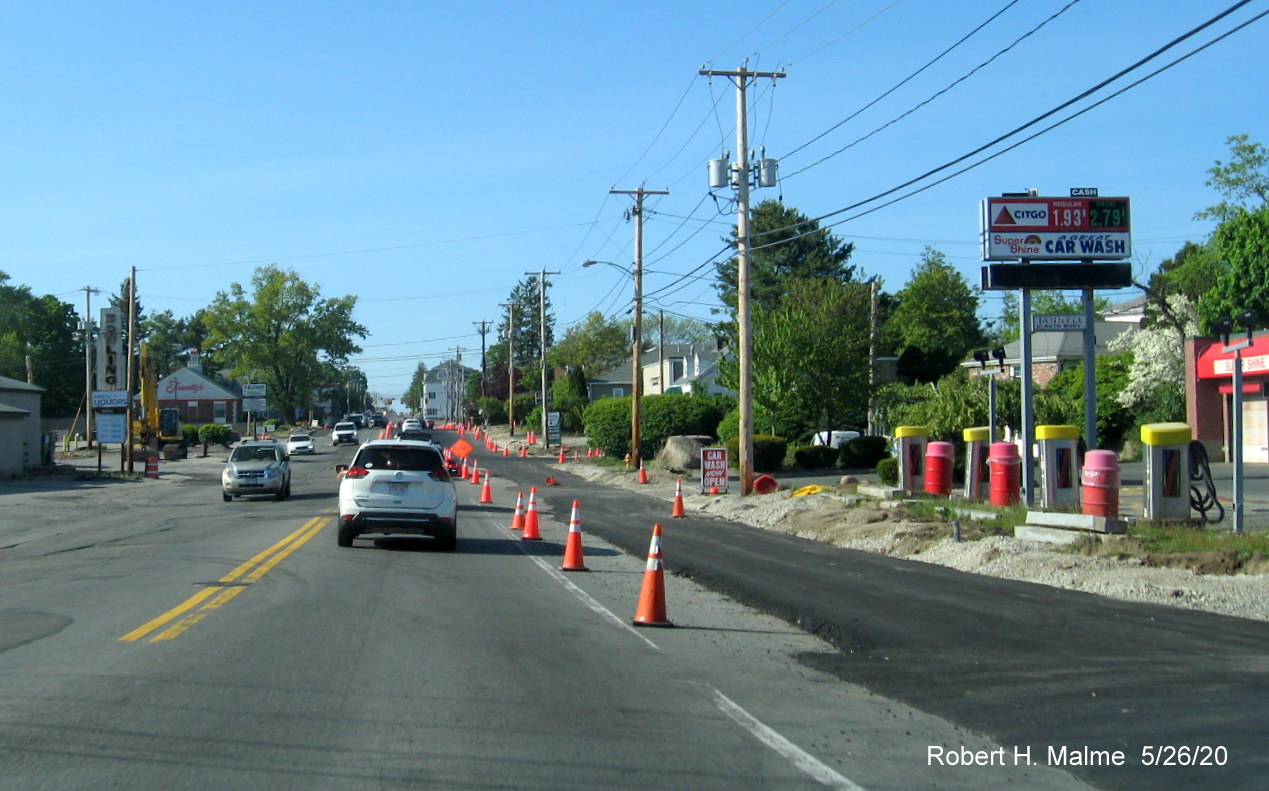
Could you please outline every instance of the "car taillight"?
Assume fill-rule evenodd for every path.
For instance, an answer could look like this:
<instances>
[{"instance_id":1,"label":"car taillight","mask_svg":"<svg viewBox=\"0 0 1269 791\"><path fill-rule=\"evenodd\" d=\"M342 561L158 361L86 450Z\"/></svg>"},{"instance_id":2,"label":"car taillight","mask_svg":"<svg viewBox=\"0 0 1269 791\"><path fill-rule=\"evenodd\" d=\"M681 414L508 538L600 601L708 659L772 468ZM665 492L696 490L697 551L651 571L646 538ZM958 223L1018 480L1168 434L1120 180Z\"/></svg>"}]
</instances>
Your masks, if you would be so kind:
<instances>
[{"instance_id":1,"label":"car taillight","mask_svg":"<svg viewBox=\"0 0 1269 791\"><path fill-rule=\"evenodd\" d=\"M448 471L444 469L430 471L428 474L434 480L444 482L450 481L451 477Z\"/></svg>"},{"instance_id":2,"label":"car taillight","mask_svg":"<svg viewBox=\"0 0 1269 791\"><path fill-rule=\"evenodd\" d=\"M348 478L363 478L369 475L369 470L359 466L352 466L343 474Z\"/></svg>"}]
</instances>

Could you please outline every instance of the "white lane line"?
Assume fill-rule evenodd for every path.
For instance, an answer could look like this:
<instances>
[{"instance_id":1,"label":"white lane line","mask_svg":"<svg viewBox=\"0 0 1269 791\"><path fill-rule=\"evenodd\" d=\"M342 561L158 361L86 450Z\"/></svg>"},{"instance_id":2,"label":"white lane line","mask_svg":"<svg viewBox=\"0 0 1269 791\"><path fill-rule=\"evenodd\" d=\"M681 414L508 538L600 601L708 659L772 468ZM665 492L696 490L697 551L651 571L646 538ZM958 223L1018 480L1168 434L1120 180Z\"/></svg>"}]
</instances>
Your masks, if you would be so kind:
<instances>
[{"instance_id":1,"label":"white lane line","mask_svg":"<svg viewBox=\"0 0 1269 791\"><path fill-rule=\"evenodd\" d=\"M867 791L864 788L830 768L775 731L758 720L718 690L713 688L715 704L730 718L749 732L765 745L788 760L796 767L824 786L845 791Z\"/></svg>"},{"instance_id":2,"label":"white lane line","mask_svg":"<svg viewBox=\"0 0 1269 791\"><path fill-rule=\"evenodd\" d=\"M521 551L568 591L594 612L616 624L640 639L653 649L660 651L659 646L650 640L629 622L619 617L567 578L563 572L549 564L542 558L528 553L522 539L507 527L489 518L490 523L512 539Z\"/></svg>"}]
</instances>

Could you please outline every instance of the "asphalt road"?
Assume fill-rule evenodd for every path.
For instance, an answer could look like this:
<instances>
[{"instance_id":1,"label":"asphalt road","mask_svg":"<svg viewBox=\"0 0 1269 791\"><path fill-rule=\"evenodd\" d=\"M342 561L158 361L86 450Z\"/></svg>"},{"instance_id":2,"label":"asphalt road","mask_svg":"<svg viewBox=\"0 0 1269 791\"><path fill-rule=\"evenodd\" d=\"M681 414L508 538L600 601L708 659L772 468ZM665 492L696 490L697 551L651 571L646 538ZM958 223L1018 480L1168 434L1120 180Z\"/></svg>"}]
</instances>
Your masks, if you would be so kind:
<instances>
[{"instance_id":1,"label":"asphalt road","mask_svg":"<svg viewBox=\"0 0 1269 791\"><path fill-rule=\"evenodd\" d=\"M353 452L325 445L319 457L297 459L292 499L220 502L217 457L161 464L161 480L124 483L62 479L0 483L0 789L305 789L389 788L977 789L1001 786L1054 791L1089 787L1069 772L1017 762L1009 745L840 678L833 646L680 576L665 579L672 629L636 629L630 625L644 574L649 525L638 513L644 498L567 486L546 494L542 541L525 542L507 529L517 486L510 477L495 478L493 504L479 504L480 487L460 483L460 539L457 553L436 552L425 538L335 545L333 465ZM796 542L765 558L754 535L731 524L671 527L665 543L673 567L695 557L699 578L723 585L719 564L770 566L770 572L737 581L736 590L785 588L793 604L836 593L816 590L821 559ZM558 571L571 497L585 491L586 574ZM930 759L930 752L1007 757L1008 765L950 766ZM746 545L749 561L715 554L730 545ZM630 554L600 537L629 533ZM515 471L531 481L542 471L529 461ZM1230 773L1224 786L1237 788L1242 774Z\"/></svg>"},{"instance_id":2,"label":"asphalt road","mask_svg":"<svg viewBox=\"0 0 1269 791\"><path fill-rule=\"evenodd\" d=\"M1076 775L1102 789L1263 789L1269 773L1269 736L1263 707L1269 696L1269 624L1171 608L1123 602L1031 584L976 576L937 566L850 551L719 520L669 519L663 500L591 484L546 459L502 458L481 449L490 469L514 488L540 484L549 474L563 485L539 488L544 508L560 517L574 498L582 498L587 510L586 531L632 553L644 551L652 523L663 523L666 564L671 571L830 641L839 650L799 656L801 663L948 720L1043 762L1051 751L1102 751L1113 761L1115 750L1124 753L1124 765L1069 767ZM1224 765L1189 766L1196 752ZM1169 765L1145 766L1159 751L1172 760Z\"/></svg>"}]
</instances>

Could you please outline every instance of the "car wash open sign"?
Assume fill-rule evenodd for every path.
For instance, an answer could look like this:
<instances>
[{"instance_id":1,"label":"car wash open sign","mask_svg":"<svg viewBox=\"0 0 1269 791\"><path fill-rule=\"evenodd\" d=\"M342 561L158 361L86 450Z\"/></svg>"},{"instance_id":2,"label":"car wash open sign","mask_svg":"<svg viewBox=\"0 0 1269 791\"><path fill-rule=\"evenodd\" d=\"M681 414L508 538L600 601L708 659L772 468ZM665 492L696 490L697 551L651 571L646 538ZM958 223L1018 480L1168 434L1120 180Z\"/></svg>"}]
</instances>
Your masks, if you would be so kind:
<instances>
[{"instance_id":1,"label":"car wash open sign","mask_svg":"<svg viewBox=\"0 0 1269 791\"><path fill-rule=\"evenodd\" d=\"M1017 196L985 199L981 204L982 258L987 261L1068 261L1124 260L1131 257L1130 219L1130 200L1125 197L1057 197Z\"/></svg>"}]
</instances>

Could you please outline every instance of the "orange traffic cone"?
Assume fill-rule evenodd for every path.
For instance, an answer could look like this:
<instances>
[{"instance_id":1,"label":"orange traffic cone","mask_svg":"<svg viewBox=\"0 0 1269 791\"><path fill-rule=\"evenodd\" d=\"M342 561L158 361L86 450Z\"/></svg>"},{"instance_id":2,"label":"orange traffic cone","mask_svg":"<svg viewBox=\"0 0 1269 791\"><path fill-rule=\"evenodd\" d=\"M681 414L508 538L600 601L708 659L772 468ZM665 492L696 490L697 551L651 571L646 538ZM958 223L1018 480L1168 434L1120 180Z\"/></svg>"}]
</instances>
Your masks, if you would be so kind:
<instances>
[{"instance_id":1,"label":"orange traffic cone","mask_svg":"<svg viewBox=\"0 0 1269 791\"><path fill-rule=\"evenodd\" d=\"M671 518L681 518L685 516L685 512L682 489L682 478L676 480L676 492L673 504Z\"/></svg>"},{"instance_id":2,"label":"orange traffic cone","mask_svg":"<svg viewBox=\"0 0 1269 791\"><path fill-rule=\"evenodd\" d=\"M638 484L646 484L649 482L646 470L644 468L643 463L641 460L640 462L638 474Z\"/></svg>"},{"instance_id":3,"label":"orange traffic cone","mask_svg":"<svg viewBox=\"0 0 1269 791\"><path fill-rule=\"evenodd\" d=\"M470 477L469 482L474 485L479 485L480 483L479 470L478 465L473 464L470 471Z\"/></svg>"},{"instance_id":4,"label":"orange traffic cone","mask_svg":"<svg viewBox=\"0 0 1269 791\"><path fill-rule=\"evenodd\" d=\"M480 499L480 504L489 504L493 502L490 483L489 480L489 472L487 469L485 473L483 486Z\"/></svg>"},{"instance_id":5,"label":"orange traffic cone","mask_svg":"<svg viewBox=\"0 0 1269 791\"><path fill-rule=\"evenodd\" d=\"M563 448L560 449L557 459L557 463L562 464L566 463L566 454Z\"/></svg>"},{"instance_id":6,"label":"orange traffic cone","mask_svg":"<svg viewBox=\"0 0 1269 791\"><path fill-rule=\"evenodd\" d=\"M519 492L512 521L509 527L510 530L523 530L525 523L524 496L523 492Z\"/></svg>"},{"instance_id":7,"label":"orange traffic cone","mask_svg":"<svg viewBox=\"0 0 1269 791\"><path fill-rule=\"evenodd\" d=\"M469 471L466 458L464 458L461 465L460 470L460 479L465 479L469 477Z\"/></svg>"},{"instance_id":8,"label":"orange traffic cone","mask_svg":"<svg viewBox=\"0 0 1269 791\"><path fill-rule=\"evenodd\" d=\"M537 491L536 487L531 487L530 492L527 511L522 535L522 539L527 540L543 540L540 531L540 522L537 507Z\"/></svg>"},{"instance_id":9,"label":"orange traffic cone","mask_svg":"<svg viewBox=\"0 0 1269 791\"><path fill-rule=\"evenodd\" d=\"M655 523L651 540L638 606L632 623L636 626L668 627L674 625L667 618L665 598L663 563L661 551L661 542L662 526Z\"/></svg>"},{"instance_id":10,"label":"orange traffic cone","mask_svg":"<svg viewBox=\"0 0 1269 791\"><path fill-rule=\"evenodd\" d=\"M509 445L503 445L501 453L503 457L509 457L510 453L509 449Z\"/></svg>"},{"instance_id":11,"label":"orange traffic cone","mask_svg":"<svg viewBox=\"0 0 1269 791\"><path fill-rule=\"evenodd\" d=\"M561 567L561 571L587 571L583 559L583 549L579 515L579 501L575 500L573 502L564 557Z\"/></svg>"},{"instance_id":12,"label":"orange traffic cone","mask_svg":"<svg viewBox=\"0 0 1269 791\"><path fill-rule=\"evenodd\" d=\"M519 458L527 458L528 454L527 449L527 445L522 445L520 449Z\"/></svg>"}]
</instances>

